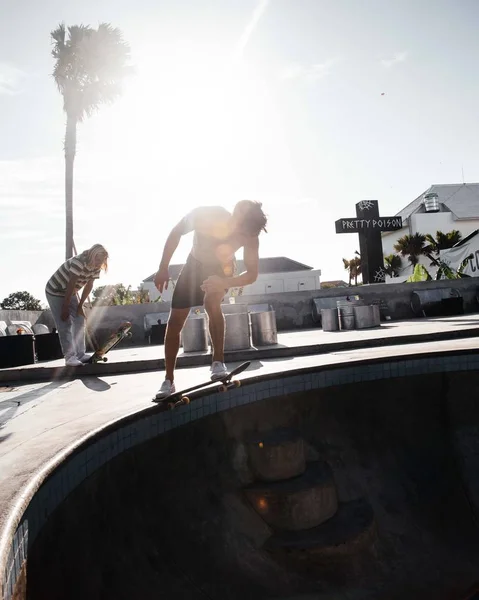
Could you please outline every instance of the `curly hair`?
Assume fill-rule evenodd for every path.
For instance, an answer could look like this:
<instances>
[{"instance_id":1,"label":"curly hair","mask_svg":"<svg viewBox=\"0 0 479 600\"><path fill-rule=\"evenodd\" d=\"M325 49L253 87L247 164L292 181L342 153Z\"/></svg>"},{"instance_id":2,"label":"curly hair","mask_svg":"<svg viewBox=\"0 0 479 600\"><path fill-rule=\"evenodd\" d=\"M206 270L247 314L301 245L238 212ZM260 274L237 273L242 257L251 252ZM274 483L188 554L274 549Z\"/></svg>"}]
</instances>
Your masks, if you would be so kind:
<instances>
[{"instance_id":1,"label":"curly hair","mask_svg":"<svg viewBox=\"0 0 479 600\"><path fill-rule=\"evenodd\" d=\"M263 211L261 202L249 200L243 200L238 202L235 208L237 207L241 210L243 215L242 222L242 227L247 234L253 236L258 236L263 231L267 232L266 226L267 222L267 217Z\"/></svg>"}]
</instances>

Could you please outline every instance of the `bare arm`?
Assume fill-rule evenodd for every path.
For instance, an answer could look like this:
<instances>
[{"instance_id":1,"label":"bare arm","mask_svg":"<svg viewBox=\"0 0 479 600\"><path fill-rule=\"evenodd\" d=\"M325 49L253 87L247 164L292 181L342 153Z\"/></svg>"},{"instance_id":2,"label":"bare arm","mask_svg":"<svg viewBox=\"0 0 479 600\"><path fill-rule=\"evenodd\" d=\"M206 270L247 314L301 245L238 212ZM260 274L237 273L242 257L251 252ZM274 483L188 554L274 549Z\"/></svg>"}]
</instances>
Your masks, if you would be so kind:
<instances>
[{"instance_id":1,"label":"bare arm","mask_svg":"<svg viewBox=\"0 0 479 600\"><path fill-rule=\"evenodd\" d=\"M156 288L162 293L164 289L168 289L169 275L168 268L173 255L177 248L183 234L185 233L183 219L172 229L167 239L165 244L161 261L157 272L155 276L154 281Z\"/></svg>"},{"instance_id":2,"label":"bare arm","mask_svg":"<svg viewBox=\"0 0 479 600\"><path fill-rule=\"evenodd\" d=\"M180 224L177 224L171 231L166 241L163 252L162 257L159 268L159 270L168 269L169 265L174 253L176 250L183 234Z\"/></svg>"},{"instance_id":3,"label":"bare arm","mask_svg":"<svg viewBox=\"0 0 479 600\"><path fill-rule=\"evenodd\" d=\"M79 304L79 308L82 307L85 301L91 292L93 287L94 281L92 278L85 286L83 290Z\"/></svg>"},{"instance_id":4,"label":"bare arm","mask_svg":"<svg viewBox=\"0 0 479 600\"><path fill-rule=\"evenodd\" d=\"M70 277L65 293L63 306L64 308L69 306L71 299L75 292L75 286L78 279L78 275L71 274Z\"/></svg>"},{"instance_id":5,"label":"bare arm","mask_svg":"<svg viewBox=\"0 0 479 600\"><path fill-rule=\"evenodd\" d=\"M226 287L230 288L235 287L242 287L253 283L257 280L259 268L259 238L255 237L250 239L244 247L244 262L246 271L235 277L226 278Z\"/></svg>"}]
</instances>

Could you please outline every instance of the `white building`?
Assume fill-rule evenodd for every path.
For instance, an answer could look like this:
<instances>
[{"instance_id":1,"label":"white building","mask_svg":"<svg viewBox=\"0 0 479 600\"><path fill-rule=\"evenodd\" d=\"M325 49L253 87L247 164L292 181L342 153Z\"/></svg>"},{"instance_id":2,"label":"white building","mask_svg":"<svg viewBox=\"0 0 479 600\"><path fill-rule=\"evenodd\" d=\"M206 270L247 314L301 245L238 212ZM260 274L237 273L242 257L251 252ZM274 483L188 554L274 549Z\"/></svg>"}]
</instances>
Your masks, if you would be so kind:
<instances>
[{"instance_id":1,"label":"white building","mask_svg":"<svg viewBox=\"0 0 479 600\"><path fill-rule=\"evenodd\" d=\"M259 275L256 283L244 287L242 296L253 295L261 295L286 292L294 292L320 289L320 281L321 271L293 260L286 257L273 257L269 258L260 258L259 265ZM146 278L141 284L141 288L148 290L151 302L157 300L160 295L153 282L155 274ZM170 265L169 271L172 281L176 283L183 264ZM168 303L171 299L174 287L169 285L168 289L162 295L162 299ZM237 260L237 272L240 273L245 270L243 260Z\"/></svg>"},{"instance_id":2,"label":"white building","mask_svg":"<svg viewBox=\"0 0 479 600\"><path fill-rule=\"evenodd\" d=\"M416 233L429 234L435 237L437 231L447 233L455 229L462 234L463 238L479 228L479 184L474 182L469 184L445 184L433 185L399 212L396 216L401 216L403 220L403 229L382 233L383 255L398 254L394 249L397 240L405 235L412 235ZM402 282L410 276L413 270L407 258L403 258L403 269L399 278L386 278L386 282ZM430 267L430 261L427 257L423 256L418 259L432 274L436 270Z\"/></svg>"}]
</instances>

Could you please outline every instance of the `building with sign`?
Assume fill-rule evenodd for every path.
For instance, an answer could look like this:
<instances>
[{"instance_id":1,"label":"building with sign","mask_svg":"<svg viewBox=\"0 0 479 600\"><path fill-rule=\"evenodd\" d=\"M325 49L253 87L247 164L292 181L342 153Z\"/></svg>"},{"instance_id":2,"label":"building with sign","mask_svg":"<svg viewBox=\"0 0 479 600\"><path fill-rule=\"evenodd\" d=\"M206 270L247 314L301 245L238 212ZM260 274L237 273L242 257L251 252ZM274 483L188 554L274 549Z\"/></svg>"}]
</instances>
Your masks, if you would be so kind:
<instances>
[{"instance_id":1,"label":"building with sign","mask_svg":"<svg viewBox=\"0 0 479 600\"><path fill-rule=\"evenodd\" d=\"M479 228L479 183L465 184L445 184L433 185L400 211L396 216L402 218L402 228L393 232L385 231L382 234L383 255L396 254L394 247L400 237L417 233L435 235L438 230L446 233L455 229L459 231L464 238ZM402 270L399 278L386 278L386 282L401 282L408 278L413 270L408 260L404 257ZM419 257L419 263L424 265L431 273L435 271L427 257Z\"/></svg>"},{"instance_id":2,"label":"building with sign","mask_svg":"<svg viewBox=\"0 0 479 600\"><path fill-rule=\"evenodd\" d=\"M257 281L251 285L245 286L242 292L242 296L255 295L261 295L286 292L294 292L320 289L320 282L321 270L309 266L286 257L272 257L268 258L260 258L259 265L259 275ZM142 281L141 288L147 290L151 301L155 301L160 295L154 284L154 273ZM171 279L175 283L184 264L170 265L169 271ZM171 284L162 295L163 301L170 302L173 290ZM245 268L242 260L237 260L237 270L240 274Z\"/></svg>"}]
</instances>

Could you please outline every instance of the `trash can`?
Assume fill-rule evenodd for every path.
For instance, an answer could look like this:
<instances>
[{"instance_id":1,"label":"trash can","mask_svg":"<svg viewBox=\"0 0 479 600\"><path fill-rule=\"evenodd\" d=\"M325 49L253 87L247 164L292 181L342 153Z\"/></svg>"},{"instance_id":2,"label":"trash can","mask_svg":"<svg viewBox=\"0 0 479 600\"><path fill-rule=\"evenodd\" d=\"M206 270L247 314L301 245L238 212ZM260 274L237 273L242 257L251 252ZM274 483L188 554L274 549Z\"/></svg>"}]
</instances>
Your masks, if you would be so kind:
<instances>
[{"instance_id":1,"label":"trash can","mask_svg":"<svg viewBox=\"0 0 479 600\"><path fill-rule=\"evenodd\" d=\"M357 304L353 301L337 301L337 308L339 320L340 330L354 330L355 326L354 307Z\"/></svg>"},{"instance_id":2,"label":"trash can","mask_svg":"<svg viewBox=\"0 0 479 600\"><path fill-rule=\"evenodd\" d=\"M249 315L246 311L242 313L225 314L225 343L224 347L225 351L234 351L248 349L251 347L251 343Z\"/></svg>"},{"instance_id":3,"label":"trash can","mask_svg":"<svg viewBox=\"0 0 479 600\"><path fill-rule=\"evenodd\" d=\"M22 335L10 335L0 337L0 368L6 368L32 364L35 362L34 336L30 334L24 334Z\"/></svg>"},{"instance_id":4,"label":"trash can","mask_svg":"<svg viewBox=\"0 0 479 600\"><path fill-rule=\"evenodd\" d=\"M252 342L254 346L258 346L273 345L277 344L277 328L275 315L275 311L271 310L270 311L250 312Z\"/></svg>"},{"instance_id":5,"label":"trash can","mask_svg":"<svg viewBox=\"0 0 479 600\"><path fill-rule=\"evenodd\" d=\"M58 333L53 333L39 334L35 336L35 348L38 361L46 361L55 360L63 358L63 354Z\"/></svg>"},{"instance_id":6,"label":"trash can","mask_svg":"<svg viewBox=\"0 0 479 600\"><path fill-rule=\"evenodd\" d=\"M206 318L203 316L192 316L187 319L181 335L182 343L184 352L202 352L207 351L208 347L207 324Z\"/></svg>"},{"instance_id":7,"label":"trash can","mask_svg":"<svg viewBox=\"0 0 479 600\"><path fill-rule=\"evenodd\" d=\"M368 305L364 306L353 306L355 321L356 329L360 329L376 327L380 326L380 313L378 305Z\"/></svg>"},{"instance_id":8,"label":"trash can","mask_svg":"<svg viewBox=\"0 0 479 600\"><path fill-rule=\"evenodd\" d=\"M339 331L339 326L338 309L326 308L328 309L321 309L321 319L322 327L323 331Z\"/></svg>"}]
</instances>

